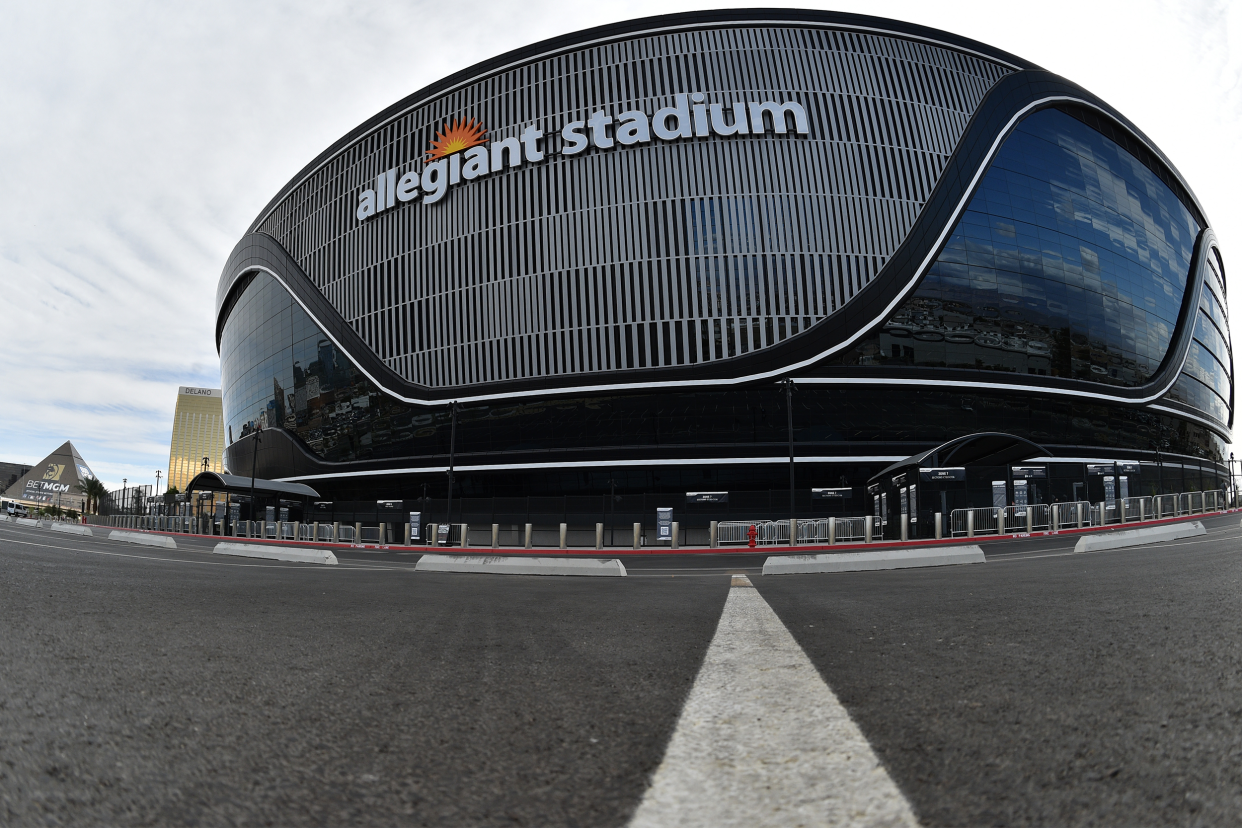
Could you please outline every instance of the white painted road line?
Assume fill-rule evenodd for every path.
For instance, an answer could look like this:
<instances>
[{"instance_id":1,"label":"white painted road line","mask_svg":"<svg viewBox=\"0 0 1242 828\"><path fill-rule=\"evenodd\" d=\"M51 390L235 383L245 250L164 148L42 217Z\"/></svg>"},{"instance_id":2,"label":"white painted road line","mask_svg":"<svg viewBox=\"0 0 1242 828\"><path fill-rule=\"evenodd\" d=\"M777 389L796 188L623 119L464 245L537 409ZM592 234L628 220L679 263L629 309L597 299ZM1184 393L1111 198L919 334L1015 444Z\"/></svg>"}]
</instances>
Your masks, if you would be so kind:
<instances>
[{"instance_id":1,"label":"white painted road line","mask_svg":"<svg viewBox=\"0 0 1242 828\"><path fill-rule=\"evenodd\" d=\"M734 576L721 619L662 761L630 825L634 828L666 828L670 826L918 826L911 808L852 719L783 624L745 576Z\"/></svg>"}]
</instances>

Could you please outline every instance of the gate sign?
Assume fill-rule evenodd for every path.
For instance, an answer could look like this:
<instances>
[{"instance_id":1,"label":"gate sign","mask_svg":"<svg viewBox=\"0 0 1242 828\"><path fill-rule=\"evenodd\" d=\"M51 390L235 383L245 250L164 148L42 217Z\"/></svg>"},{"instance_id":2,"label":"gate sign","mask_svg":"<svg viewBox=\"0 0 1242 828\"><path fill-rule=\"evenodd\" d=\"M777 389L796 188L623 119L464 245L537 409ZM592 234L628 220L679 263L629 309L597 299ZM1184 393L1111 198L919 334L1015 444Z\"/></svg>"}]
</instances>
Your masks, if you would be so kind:
<instances>
[{"instance_id":1,"label":"gate sign","mask_svg":"<svg viewBox=\"0 0 1242 828\"><path fill-rule=\"evenodd\" d=\"M963 482L966 478L966 471L964 467L947 467L943 468L919 468L920 480L923 482Z\"/></svg>"},{"instance_id":2,"label":"gate sign","mask_svg":"<svg viewBox=\"0 0 1242 828\"><path fill-rule=\"evenodd\" d=\"M727 492L686 492L686 503L728 503L729 497Z\"/></svg>"},{"instance_id":3,"label":"gate sign","mask_svg":"<svg viewBox=\"0 0 1242 828\"><path fill-rule=\"evenodd\" d=\"M672 536L673 508L657 508L657 541L672 541Z\"/></svg>"},{"instance_id":4,"label":"gate sign","mask_svg":"<svg viewBox=\"0 0 1242 828\"><path fill-rule=\"evenodd\" d=\"M1047 479L1047 468L1043 466L1013 466L1011 471L1015 480L1020 479L1028 480L1037 479Z\"/></svg>"},{"instance_id":5,"label":"gate sign","mask_svg":"<svg viewBox=\"0 0 1242 828\"><path fill-rule=\"evenodd\" d=\"M410 512L409 517L410 535L411 541L421 539L421 512Z\"/></svg>"},{"instance_id":6,"label":"gate sign","mask_svg":"<svg viewBox=\"0 0 1242 828\"><path fill-rule=\"evenodd\" d=\"M812 488L812 499L843 499L851 497L852 489L848 487L842 488Z\"/></svg>"}]
</instances>

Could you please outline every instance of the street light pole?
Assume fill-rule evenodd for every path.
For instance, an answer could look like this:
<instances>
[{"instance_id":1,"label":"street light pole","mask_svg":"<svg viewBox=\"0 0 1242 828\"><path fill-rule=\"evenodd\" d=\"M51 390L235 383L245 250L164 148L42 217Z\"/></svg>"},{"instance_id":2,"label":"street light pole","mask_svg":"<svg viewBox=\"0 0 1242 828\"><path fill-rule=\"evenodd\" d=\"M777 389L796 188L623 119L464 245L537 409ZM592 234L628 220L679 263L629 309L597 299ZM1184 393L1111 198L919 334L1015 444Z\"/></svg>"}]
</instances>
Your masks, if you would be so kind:
<instances>
[{"instance_id":1,"label":"street light pole","mask_svg":"<svg viewBox=\"0 0 1242 828\"><path fill-rule=\"evenodd\" d=\"M450 433L450 444L448 470L448 493L446 509L447 515L446 519L449 527L449 542L451 543L452 509L452 503L454 476L455 446L455 435L458 411L458 404L454 400L450 407L451 426Z\"/></svg>"},{"instance_id":2,"label":"street light pole","mask_svg":"<svg viewBox=\"0 0 1242 828\"><path fill-rule=\"evenodd\" d=\"M787 429L789 460L790 527L792 545L797 543L796 528L795 472L794 435L793 425L792 396L796 388L791 377L787 377L784 381L787 413Z\"/></svg>"},{"instance_id":3,"label":"street light pole","mask_svg":"<svg viewBox=\"0 0 1242 828\"><path fill-rule=\"evenodd\" d=\"M255 489L255 483L257 456L258 445L261 443L261 424L256 427L256 431L253 433L252 456L252 475L250 491L251 515L251 521L255 520L256 514ZM248 529L252 537L253 535L253 529Z\"/></svg>"}]
</instances>

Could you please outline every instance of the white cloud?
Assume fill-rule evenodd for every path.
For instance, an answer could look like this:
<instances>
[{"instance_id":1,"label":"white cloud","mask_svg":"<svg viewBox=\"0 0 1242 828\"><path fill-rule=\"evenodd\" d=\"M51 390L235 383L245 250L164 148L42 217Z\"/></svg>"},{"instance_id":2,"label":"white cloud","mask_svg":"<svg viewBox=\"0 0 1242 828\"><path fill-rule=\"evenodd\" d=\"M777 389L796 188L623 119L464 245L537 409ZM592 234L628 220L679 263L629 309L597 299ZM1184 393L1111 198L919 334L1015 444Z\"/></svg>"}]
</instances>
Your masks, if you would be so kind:
<instances>
[{"instance_id":1,"label":"white cloud","mask_svg":"<svg viewBox=\"0 0 1242 828\"><path fill-rule=\"evenodd\" d=\"M0 93L5 119L0 135L0 419L0 459L35 462L69 437L109 484L165 467L177 384L215 386L220 381L212 315L216 280L233 245L276 191L325 147L369 116L429 82L509 49L577 29L648 14L735 4L670 2L557 3L167 3L163 2L10 4L0 34ZM1242 146L1240 94L1242 13L1226 2L1175 3L938 3L874 0L833 4L835 9L907 19L981 40L1030 59L1079 83L1117 106L1165 150L1199 194L1227 251L1242 232L1236 147Z\"/></svg>"}]
</instances>

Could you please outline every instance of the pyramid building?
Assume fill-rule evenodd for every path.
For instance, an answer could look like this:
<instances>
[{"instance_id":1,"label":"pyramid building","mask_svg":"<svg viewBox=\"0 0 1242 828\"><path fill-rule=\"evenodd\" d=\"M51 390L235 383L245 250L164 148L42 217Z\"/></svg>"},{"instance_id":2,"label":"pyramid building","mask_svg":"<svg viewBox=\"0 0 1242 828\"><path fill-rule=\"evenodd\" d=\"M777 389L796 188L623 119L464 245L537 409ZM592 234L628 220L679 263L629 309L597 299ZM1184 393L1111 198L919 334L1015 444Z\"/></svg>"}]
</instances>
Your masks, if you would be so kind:
<instances>
[{"instance_id":1,"label":"pyramid building","mask_svg":"<svg viewBox=\"0 0 1242 828\"><path fill-rule=\"evenodd\" d=\"M82 510L85 503L85 496L78 488L79 484L95 476L71 441L65 443L34 466L3 493L3 498L30 505L58 505L62 508Z\"/></svg>"}]
</instances>

